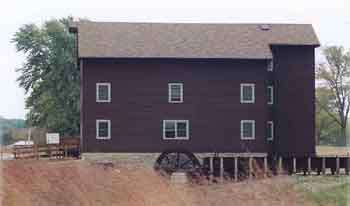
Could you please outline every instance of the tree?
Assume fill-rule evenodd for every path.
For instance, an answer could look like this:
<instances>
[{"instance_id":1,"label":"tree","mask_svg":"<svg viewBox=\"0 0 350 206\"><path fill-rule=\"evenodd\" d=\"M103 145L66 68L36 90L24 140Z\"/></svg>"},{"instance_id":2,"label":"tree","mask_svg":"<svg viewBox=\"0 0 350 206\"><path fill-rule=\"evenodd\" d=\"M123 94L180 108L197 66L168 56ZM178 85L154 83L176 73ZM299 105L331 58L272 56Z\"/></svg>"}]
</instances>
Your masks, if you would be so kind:
<instances>
[{"instance_id":1,"label":"tree","mask_svg":"<svg viewBox=\"0 0 350 206\"><path fill-rule=\"evenodd\" d=\"M322 87L324 88L316 88L316 97L319 103L317 104L316 105L316 132L315 130L316 136L316 142L317 144L326 145L344 145L344 139L341 138L340 133L340 127L338 123L319 105L323 105L327 107L331 105L329 101L331 100L330 95L331 97L331 93L329 89ZM336 113L330 109L328 109L329 112L333 112L333 115L336 116Z\"/></svg>"},{"instance_id":2,"label":"tree","mask_svg":"<svg viewBox=\"0 0 350 206\"><path fill-rule=\"evenodd\" d=\"M6 119L0 116L0 144L7 145L12 143L16 140L12 132L13 130L18 129L22 129L25 127L24 120L20 119Z\"/></svg>"},{"instance_id":3,"label":"tree","mask_svg":"<svg viewBox=\"0 0 350 206\"><path fill-rule=\"evenodd\" d=\"M350 100L350 51L345 51L343 47L337 47L333 46L331 47L327 47L323 49L323 53L327 62L321 63L318 65L316 74L320 84L319 85L320 88L324 88L329 90L329 100L326 105L317 99L317 104L340 126L341 130L341 136L347 143L349 146L349 137L347 137L347 130L348 118L350 106L349 102Z\"/></svg>"},{"instance_id":4,"label":"tree","mask_svg":"<svg viewBox=\"0 0 350 206\"><path fill-rule=\"evenodd\" d=\"M26 106L29 111L27 115L27 122L32 126L47 128L50 131L59 132L63 134L73 135L79 133L79 92L80 79L79 72L76 65L75 39L74 35L69 33L68 28L72 18L70 17L57 20L52 20L45 22L41 27L34 24L28 24L21 27L12 40L15 44L17 51L25 53L25 61L22 67L17 69L20 74L18 80L20 87L24 88L26 93L30 95L26 98Z\"/></svg>"}]
</instances>

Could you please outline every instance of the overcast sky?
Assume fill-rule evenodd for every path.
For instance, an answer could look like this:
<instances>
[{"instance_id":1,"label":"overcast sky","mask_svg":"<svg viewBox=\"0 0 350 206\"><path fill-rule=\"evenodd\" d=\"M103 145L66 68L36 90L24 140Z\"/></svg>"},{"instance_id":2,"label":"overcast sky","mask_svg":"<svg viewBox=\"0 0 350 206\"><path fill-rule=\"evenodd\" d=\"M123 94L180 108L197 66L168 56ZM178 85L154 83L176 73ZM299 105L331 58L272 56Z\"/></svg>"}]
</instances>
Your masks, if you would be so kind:
<instances>
[{"instance_id":1,"label":"overcast sky","mask_svg":"<svg viewBox=\"0 0 350 206\"><path fill-rule=\"evenodd\" d=\"M1 57L0 66L0 116L11 118L24 118L25 114L24 102L25 98L23 89L19 88L16 79L18 75L15 71L23 62L24 57L15 51L14 45L10 42L13 35L23 24L32 23L41 23L49 19L69 16L82 17L95 21L168 22L190 22L243 23L312 23L320 40L322 45L341 45L350 49L350 5L344 0L257 0L246 0L242 1L234 0L212 0L208 1L202 0L195 1L187 0L166 1L162 0L157 1L153 0L136 1L132 0L112 1L95 0L91 1L58 0L54 1L42 0L20 1L12 0L1 4L0 33L0 53Z\"/></svg>"}]
</instances>

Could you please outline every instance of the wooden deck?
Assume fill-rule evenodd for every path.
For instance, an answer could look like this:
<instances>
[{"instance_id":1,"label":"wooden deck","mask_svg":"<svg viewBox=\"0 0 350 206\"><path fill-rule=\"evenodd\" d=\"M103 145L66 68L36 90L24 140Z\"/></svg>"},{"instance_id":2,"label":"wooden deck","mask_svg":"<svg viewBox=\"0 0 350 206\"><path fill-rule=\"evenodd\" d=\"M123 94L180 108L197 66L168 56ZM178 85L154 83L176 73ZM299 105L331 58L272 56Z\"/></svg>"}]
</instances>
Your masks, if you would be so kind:
<instances>
[{"instance_id":1,"label":"wooden deck","mask_svg":"<svg viewBox=\"0 0 350 206\"><path fill-rule=\"evenodd\" d=\"M323 175L329 174L334 175L349 175L350 167L350 157L349 153L343 151L342 153L334 153L334 149L332 149L333 152L322 153L322 156L320 153L315 156L296 157L290 156L285 157L277 156L272 157L264 153L227 153L219 154L221 153L213 154L207 153L207 156L203 158L203 167L208 169L210 179L218 177L221 180L228 177L237 181L241 179L251 179L261 177L267 177L272 175L287 174L291 175L296 174L312 175L310 174Z\"/></svg>"},{"instance_id":2,"label":"wooden deck","mask_svg":"<svg viewBox=\"0 0 350 206\"><path fill-rule=\"evenodd\" d=\"M350 156L350 147L346 147L328 146L316 146L316 152L317 156Z\"/></svg>"}]
</instances>

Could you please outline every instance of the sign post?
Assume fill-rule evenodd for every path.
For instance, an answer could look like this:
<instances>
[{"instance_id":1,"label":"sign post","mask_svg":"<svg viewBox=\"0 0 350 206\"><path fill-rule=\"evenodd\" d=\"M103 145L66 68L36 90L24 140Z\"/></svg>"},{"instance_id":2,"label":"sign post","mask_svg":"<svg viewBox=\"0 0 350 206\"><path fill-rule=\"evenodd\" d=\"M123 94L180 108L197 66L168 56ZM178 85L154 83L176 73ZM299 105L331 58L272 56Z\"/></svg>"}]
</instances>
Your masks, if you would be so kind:
<instances>
[{"instance_id":1,"label":"sign post","mask_svg":"<svg viewBox=\"0 0 350 206\"><path fill-rule=\"evenodd\" d=\"M60 140L59 133L47 133L46 136L46 143L49 144L59 144L60 142Z\"/></svg>"}]
</instances>

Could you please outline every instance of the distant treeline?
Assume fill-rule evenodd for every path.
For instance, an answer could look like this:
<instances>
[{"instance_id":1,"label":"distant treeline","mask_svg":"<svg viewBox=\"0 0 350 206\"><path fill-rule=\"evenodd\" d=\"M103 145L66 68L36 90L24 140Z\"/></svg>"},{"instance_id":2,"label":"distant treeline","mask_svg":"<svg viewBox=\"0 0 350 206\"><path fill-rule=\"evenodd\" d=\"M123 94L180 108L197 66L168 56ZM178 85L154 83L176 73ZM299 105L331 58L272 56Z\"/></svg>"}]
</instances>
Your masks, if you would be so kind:
<instances>
[{"instance_id":1,"label":"distant treeline","mask_svg":"<svg viewBox=\"0 0 350 206\"><path fill-rule=\"evenodd\" d=\"M26 126L25 120L21 119L7 119L0 116L0 143L4 145L7 145L13 143L15 140L12 134L15 129L19 129L27 127Z\"/></svg>"}]
</instances>

